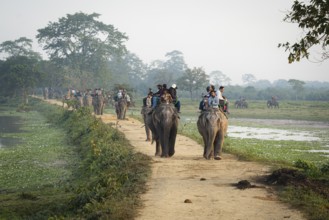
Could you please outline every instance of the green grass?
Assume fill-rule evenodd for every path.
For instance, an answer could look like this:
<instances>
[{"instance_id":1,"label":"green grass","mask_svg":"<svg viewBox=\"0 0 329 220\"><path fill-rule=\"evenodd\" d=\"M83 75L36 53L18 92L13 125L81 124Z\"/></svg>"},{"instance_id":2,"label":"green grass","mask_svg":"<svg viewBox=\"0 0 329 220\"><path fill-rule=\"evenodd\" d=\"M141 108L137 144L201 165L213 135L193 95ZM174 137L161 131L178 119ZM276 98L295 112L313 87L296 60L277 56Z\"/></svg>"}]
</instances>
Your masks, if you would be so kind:
<instances>
[{"instance_id":1,"label":"green grass","mask_svg":"<svg viewBox=\"0 0 329 220\"><path fill-rule=\"evenodd\" d=\"M0 113L5 114L22 116L24 133L6 134L7 137L19 137L23 140L19 146L0 150L0 165L1 169L0 176L0 219L80 219L133 219L136 214L136 208L140 205L139 194L145 190L145 183L150 172L149 157L133 152L132 147L120 132L104 124L98 119L92 117L87 109L72 112L64 111L60 108L33 100L31 105L32 111L20 113L12 109Z\"/></svg>"}]
</instances>

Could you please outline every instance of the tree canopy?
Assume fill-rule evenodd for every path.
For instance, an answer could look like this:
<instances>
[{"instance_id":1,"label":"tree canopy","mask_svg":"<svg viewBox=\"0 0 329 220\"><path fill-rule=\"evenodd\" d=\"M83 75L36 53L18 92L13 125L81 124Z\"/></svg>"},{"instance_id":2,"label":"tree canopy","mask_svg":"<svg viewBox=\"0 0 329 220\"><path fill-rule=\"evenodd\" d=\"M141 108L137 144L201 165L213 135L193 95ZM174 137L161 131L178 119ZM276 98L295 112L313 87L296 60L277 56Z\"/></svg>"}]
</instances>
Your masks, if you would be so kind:
<instances>
[{"instance_id":1,"label":"tree canopy","mask_svg":"<svg viewBox=\"0 0 329 220\"><path fill-rule=\"evenodd\" d=\"M12 56L5 61L0 67L0 84L4 94L8 93L8 95L14 95L17 93L21 93L24 101L26 104L28 100L28 92L39 84L43 78L43 73L39 71L38 67L38 63L37 59L24 56Z\"/></svg>"},{"instance_id":2,"label":"tree canopy","mask_svg":"<svg viewBox=\"0 0 329 220\"><path fill-rule=\"evenodd\" d=\"M288 42L286 43L281 43L277 46L284 47L286 51L289 51L288 61L291 63L296 61L300 61L300 59L305 58L309 59L310 54L309 50L316 45L320 45L322 48L321 62L322 61L329 58L329 53L328 49L329 41L329 0L311 0L306 3L300 2L302 1L295 0L292 6L291 11L290 10L284 19L284 21L298 24L299 28L303 29L304 33L301 39L297 42L292 44Z\"/></svg>"},{"instance_id":3,"label":"tree canopy","mask_svg":"<svg viewBox=\"0 0 329 220\"><path fill-rule=\"evenodd\" d=\"M41 58L40 54L32 50L32 45L33 41L30 39L25 37L20 37L19 39L12 41L4 41L4 42L0 44L0 53L4 53L8 55L8 57L17 56L24 56L34 58L41 60Z\"/></svg>"},{"instance_id":4,"label":"tree canopy","mask_svg":"<svg viewBox=\"0 0 329 220\"><path fill-rule=\"evenodd\" d=\"M69 67L72 77L79 77L82 81L86 81L93 77L97 73L102 70L98 69L104 67L104 63L108 61L113 56L122 55L126 53L126 48L123 43L129 38L124 34L118 31L114 26L105 24L97 20L100 15L96 13L88 14L80 12L72 15L69 14L65 17L60 18L57 22L50 22L47 27L38 30L37 38L39 43L43 45L43 49L49 54L50 60L59 64Z\"/></svg>"}]
</instances>

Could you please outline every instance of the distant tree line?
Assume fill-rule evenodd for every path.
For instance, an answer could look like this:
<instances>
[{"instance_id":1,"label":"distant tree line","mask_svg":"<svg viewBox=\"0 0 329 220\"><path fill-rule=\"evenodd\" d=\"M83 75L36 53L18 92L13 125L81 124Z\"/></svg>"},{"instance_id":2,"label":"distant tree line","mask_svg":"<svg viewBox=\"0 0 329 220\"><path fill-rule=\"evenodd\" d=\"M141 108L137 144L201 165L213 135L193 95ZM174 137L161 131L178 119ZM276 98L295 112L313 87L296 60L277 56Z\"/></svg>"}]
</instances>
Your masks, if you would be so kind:
<instances>
[{"instance_id":1,"label":"distant tree line","mask_svg":"<svg viewBox=\"0 0 329 220\"><path fill-rule=\"evenodd\" d=\"M39 29L36 38L48 56L48 60L43 60L40 54L32 50L32 40L24 37L12 41L8 40L0 44L0 52L5 59L0 60L0 96L22 96L25 103L28 102L28 95L40 88L47 87L63 92L70 88L81 90L97 88L103 88L108 91L123 86L129 91L133 92L135 96L145 96L149 88L155 89L157 84L166 84L170 87L172 83L178 84L179 96L194 99L200 99L202 94L206 94L206 87L211 83L217 88L222 85L226 86L225 95L230 99L236 99L242 97L249 99L268 99L272 96L276 96L280 99L328 100L329 94L328 83L312 82L305 82L295 79L287 80L278 80L272 83L266 80L258 80L251 74L242 74L243 86L231 85L231 79L218 69L208 73L201 67L190 67L185 63L183 53L176 50L165 53L165 60L155 60L149 64L145 64L138 56L130 52L125 46L128 37L113 26L97 21L100 15L95 13L90 14L80 13L69 14L55 22L50 22L46 27Z\"/></svg>"}]
</instances>

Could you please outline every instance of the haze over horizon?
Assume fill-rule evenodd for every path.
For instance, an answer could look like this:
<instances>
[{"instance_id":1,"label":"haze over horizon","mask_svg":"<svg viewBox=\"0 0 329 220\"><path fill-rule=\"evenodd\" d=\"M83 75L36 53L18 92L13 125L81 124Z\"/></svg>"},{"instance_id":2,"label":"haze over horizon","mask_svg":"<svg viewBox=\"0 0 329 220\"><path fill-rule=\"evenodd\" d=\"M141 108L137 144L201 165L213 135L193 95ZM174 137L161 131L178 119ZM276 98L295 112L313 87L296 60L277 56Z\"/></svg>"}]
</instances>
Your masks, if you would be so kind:
<instances>
[{"instance_id":1,"label":"haze over horizon","mask_svg":"<svg viewBox=\"0 0 329 220\"><path fill-rule=\"evenodd\" d=\"M190 68L197 67L203 67L207 73L218 70L231 78L233 84L242 84L241 78L243 74L253 74L257 80L268 80L272 82L279 79L296 79L306 81L329 81L329 60L318 63L314 62L319 51L312 51L311 61L305 60L296 63L288 64L288 53L282 48L277 47L279 43L289 42L293 43L299 39L302 30L297 28L296 24L287 23L283 21L286 11L291 8L294 0L279 0L270 2L259 0L240 0L232 2L213 0L200 1L196 0L142 0L138 1L128 0L100 0L96 1L86 0L58 0L54 1L36 0L25 1L15 0L0 0L2 6L0 9L1 27L0 43L9 40L15 40L21 37L27 37L34 41L33 49L40 52L41 50L36 41L37 30L46 27L49 22L57 22L59 18L78 12L90 14L94 12L100 14L99 20L106 24L111 24L121 32L125 32L129 39L125 44L128 50L136 55L147 64L155 60L165 60L165 54L174 50L178 50L183 53L185 61Z\"/></svg>"}]
</instances>

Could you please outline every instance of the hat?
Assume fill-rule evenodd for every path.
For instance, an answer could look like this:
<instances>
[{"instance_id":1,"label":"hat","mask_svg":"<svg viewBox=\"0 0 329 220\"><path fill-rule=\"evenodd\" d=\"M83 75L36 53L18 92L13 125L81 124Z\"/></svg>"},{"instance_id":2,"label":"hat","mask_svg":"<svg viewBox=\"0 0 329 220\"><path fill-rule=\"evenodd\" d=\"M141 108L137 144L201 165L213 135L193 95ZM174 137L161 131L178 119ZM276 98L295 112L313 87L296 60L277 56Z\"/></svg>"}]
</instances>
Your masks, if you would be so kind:
<instances>
[{"instance_id":1,"label":"hat","mask_svg":"<svg viewBox=\"0 0 329 220\"><path fill-rule=\"evenodd\" d=\"M225 86L220 86L219 89L223 89L224 87Z\"/></svg>"},{"instance_id":2,"label":"hat","mask_svg":"<svg viewBox=\"0 0 329 220\"><path fill-rule=\"evenodd\" d=\"M177 87L176 84L172 84L172 88L176 89L175 88Z\"/></svg>"}]
</instances>

